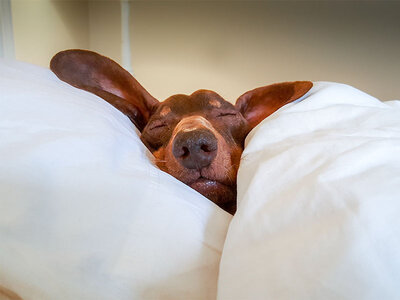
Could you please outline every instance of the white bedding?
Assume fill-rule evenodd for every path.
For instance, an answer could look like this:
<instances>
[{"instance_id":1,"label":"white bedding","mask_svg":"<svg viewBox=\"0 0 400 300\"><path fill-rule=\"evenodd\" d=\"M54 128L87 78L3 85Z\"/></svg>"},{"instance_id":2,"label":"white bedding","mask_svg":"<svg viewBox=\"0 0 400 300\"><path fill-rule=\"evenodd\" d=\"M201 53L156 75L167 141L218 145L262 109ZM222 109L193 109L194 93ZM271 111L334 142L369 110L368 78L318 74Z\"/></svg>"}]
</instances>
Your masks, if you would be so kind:
<instances>
[{"instance_id":1,"label":"white bedding","mask_svg":"<svg viewBox=\"0 0 400 300\"><path fill-rule=\"evenodd\" d=\"M317 83L301 102L287 105L266 119L250 133L239 171L238 184L238 210L232 221L230 216L199 194L153 166L150 155L140 141L136 130L127 118L103 100L61 82L48 70L20 63L3 62L0 67L0 284L28 299L242 299L400 299L400 101L382 102L349 86L332 83Z\"/></svg>"},{"instance_id":2,"label":"white bedding","mask_svg":"<svg viewBox=\"0 0 400 300\"><path fill-rule=\"evenodd\" d=\"M400 101L394 101L384 103L352 87L331 83L316 83L305 100L299 103L288 105L262 122L248 137L239 173L238 200L238 210L230 225L221 261L218 293L219 299L395 299L400 299Z\"/></svg>"},{"instance_id":3,"label":"white bedding","mask_svg":"<svg viewBox=\"0 0 400 300\"><path fill-rule=\"evenodd\" d=\"M93 95L74 88L60 81L48 70L28 65L2 62L0 68L0 285L16 292L25 299L215 299L219 261L226 232L231 216L190 188L154 167L145 148L140 141L136 130L129 120L105 101Z\"/></svg>"}]
</instances>

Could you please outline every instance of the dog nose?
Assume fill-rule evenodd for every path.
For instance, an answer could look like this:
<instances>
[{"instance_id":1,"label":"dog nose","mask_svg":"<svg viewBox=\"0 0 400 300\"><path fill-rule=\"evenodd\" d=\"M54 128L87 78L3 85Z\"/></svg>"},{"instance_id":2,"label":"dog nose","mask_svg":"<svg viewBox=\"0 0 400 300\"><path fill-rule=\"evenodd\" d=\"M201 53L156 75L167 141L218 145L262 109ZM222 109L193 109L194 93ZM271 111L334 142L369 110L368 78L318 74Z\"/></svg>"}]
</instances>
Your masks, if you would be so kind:
<instances>
[{"instance_id":1,"label":"dog nose","mask_svg":"<svg viewBox=\"0 0 400 300\"><path fill-rule=\"evenodd\" d=\"M189 169L200 169L209 166L212 162L216 156L218 147L218 142L214 134L208 129L203 128L190 131L180 131L175 137L172 150L173 154L180 164Z\"/></svg>"}]
</instances>

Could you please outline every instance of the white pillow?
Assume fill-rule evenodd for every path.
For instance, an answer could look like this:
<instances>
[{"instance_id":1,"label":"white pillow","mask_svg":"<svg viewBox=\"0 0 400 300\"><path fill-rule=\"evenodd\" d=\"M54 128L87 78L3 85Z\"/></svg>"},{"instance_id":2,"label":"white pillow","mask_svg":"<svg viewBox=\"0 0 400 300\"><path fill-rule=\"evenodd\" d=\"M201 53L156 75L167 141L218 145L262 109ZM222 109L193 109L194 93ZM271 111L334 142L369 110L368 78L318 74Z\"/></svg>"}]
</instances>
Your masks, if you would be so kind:
<instances>
[{"instance_id":1,"label":"white pillow","mask_svg":"<svg viewBox=\"0 0 400 300\"><path fill-rule=\"evenodd\" d=\"M25 64L1 61L0 69L0 285L14 291L26 299L134 299L142 298L183 299L215 299L219 262L230 215L190 188L153 166L151 156L138 137L138 132L127 118L103 100L91 94L74 88L58 80L49 70Z\"/></svg>"},{"instance_id":2,"label":"white pillow","mask_svg":"<svg viewBox=\"0 0 400 300\"><path fill-rule=\"evenodd\" d=\"M400 101L382 102L352 87L331 83L317 83L302 102L285 106L265 120L249 134L240 167L238 181L238 210L230 225L221 261L218 291L218 299L398 299L400 293Z\"/></svg>"}]
</instances>

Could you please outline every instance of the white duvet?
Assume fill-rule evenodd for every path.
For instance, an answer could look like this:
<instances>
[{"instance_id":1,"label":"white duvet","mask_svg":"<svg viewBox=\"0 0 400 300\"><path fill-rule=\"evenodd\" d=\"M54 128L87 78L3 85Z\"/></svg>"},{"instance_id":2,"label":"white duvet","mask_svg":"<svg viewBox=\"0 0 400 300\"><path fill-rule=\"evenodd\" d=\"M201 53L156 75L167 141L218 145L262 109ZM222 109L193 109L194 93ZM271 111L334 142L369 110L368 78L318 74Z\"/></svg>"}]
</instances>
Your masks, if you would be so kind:
<instances>
[{"instance_id":1,"label":"white duvet","mask_svg":"<svg viewBox=\"0 0 400 300\"><path fill-rule=\"evenodd\" d=\"M230 225L221 260L218 297L224 299L400 299L400 101L382 102L349 86L332 83L317 83L302 102L288 105L271 116L250 133L241 163L238 182L238 211Z\"/></svg>"},{"instance_id":2,"label":"white duvet","mask_svg":"<svg viewBox=\"0 0 400 300\"><path fill-rule=\"evenodd\" d=\"M400 299L400 101L382 102L352 87L334 83L317 83L301 102L287 105L266 119L249 134L238 176L238 211L233 218L196 192L153 166L149 153L140 142L137 131L126 117L98 97L73 88L58 80L49 70L18 63L0 62L0 285L27 299Z\"/></svg>"}]
</instances>

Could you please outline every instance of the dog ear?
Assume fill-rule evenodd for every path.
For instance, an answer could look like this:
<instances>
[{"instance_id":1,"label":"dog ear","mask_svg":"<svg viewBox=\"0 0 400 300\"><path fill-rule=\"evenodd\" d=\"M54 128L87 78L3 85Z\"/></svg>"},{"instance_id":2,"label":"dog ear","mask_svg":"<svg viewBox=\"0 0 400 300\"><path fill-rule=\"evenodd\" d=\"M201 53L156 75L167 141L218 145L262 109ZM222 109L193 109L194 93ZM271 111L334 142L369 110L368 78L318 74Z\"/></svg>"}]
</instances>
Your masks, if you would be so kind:
<instances>
[{"instance_id":1,"label":"dog ear","mask_svg":"<svg viewBox=\"0 0 400 300\"><path fill-rule=\"evenodd\" d=\"M73 86L93 93L101 97L129 117L139 130L142 131L154 110L160 103L154 98L124 69L114 61L106 57L90 51L84 50L67 50L58 53L53 57L50 63L50 69L56 74L59 79L68 83Z\"/></svg>"},{"instance_id":2,"label":"dog ear","mask_svg":"<svg viewBox=\"0 0 400 300\"><path fill-rule=\"evenodd\" d=\"M237 110L239 110L248 122L251 128L253 128L261 122L261 121L281 107L301 97L309 91L313 85L311 81L298 81L294 82L287 82L274 84L248 91L238 98L235 105Z\"/></svg>"}]
</instances>

